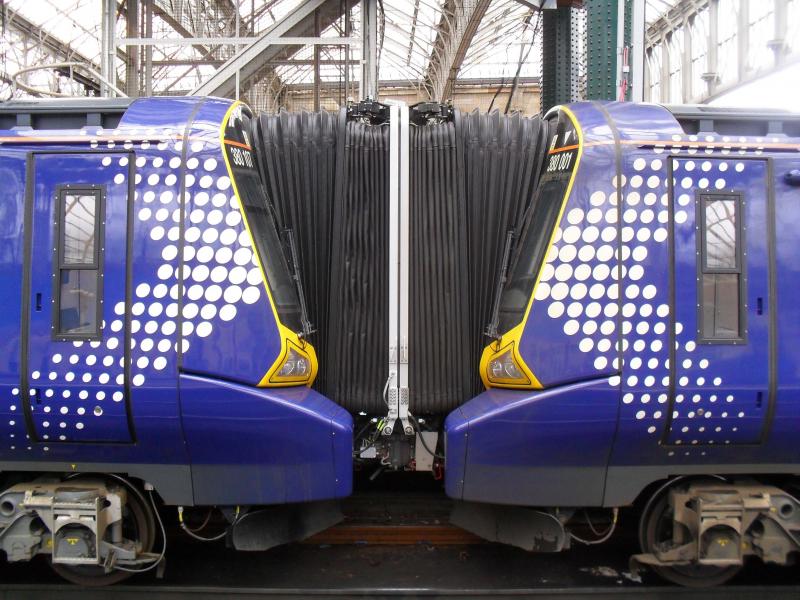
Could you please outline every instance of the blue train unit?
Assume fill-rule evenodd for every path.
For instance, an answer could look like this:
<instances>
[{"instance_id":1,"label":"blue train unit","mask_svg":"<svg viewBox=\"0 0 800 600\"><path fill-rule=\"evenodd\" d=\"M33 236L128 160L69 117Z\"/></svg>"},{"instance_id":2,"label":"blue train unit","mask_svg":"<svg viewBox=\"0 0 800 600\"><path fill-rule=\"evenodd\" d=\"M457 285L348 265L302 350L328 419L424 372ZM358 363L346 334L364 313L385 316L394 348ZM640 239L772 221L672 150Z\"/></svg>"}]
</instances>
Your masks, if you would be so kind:
<instances>
[{"instance_id":1,"label":"blue train unit","mask_svg":"<svg viewBox=\"0 0 800 600\"><path fill-rule=\"evenodd\" d=\"M323 502L350 494L352 419L346 411L310 388L318 368L295 272L264 196L249 140L250 111L241 104L219 99L163 98L113 103L22 103L3 108L6 123L0 135L0 171L2 175L2 328L0 451L0 546L12 562L48 553L60 574L80 583L108 583L157 562L157 513L145 490L154 490L167 505L231 506L233 544L253 547L252 531L270 530L275 519L244 507L284 504L300 525L320 529L335 523L337 513Z\"/></svg>"},{"instance_id":2,"label":"blue train unit","mask_svg":"<svg viewBox=\"0 0 800 600\"><path fill-rule=\"evenodd\" d=\"M640 515L640 550L631 560L679 584L708 585L727 581L751 555L772 563L791 564L800 550L800 405L794 337L800 321L793 299L799 284L795 203L800 197L800 115L593 101L555 108L542 117L461 112L447 105L359 102L335 112L253 114L241 103L211 98L155 98L91 103L17 103L0 106L0 146L3 307L0 365L0 547L12 562L47 554L58 572L78 583L109 583L160 564L158 506L221 507L230 525L221 536L238 549L257 550L309 536L342 518L335 501L352 493L354 476L370 481L385 472L423 471L443 480L443 491L455 501L451 522L490 540L548 553L605 541L613 534L621 512Z\"/></svg>"},{"instance_id":3,"label":"blue train unit","mask_svg":"<svg viewBox=\"0 0 800 600\"><path fill-rule=\"evenodd\" d=\"M795 337L800 319L794 298L800 285L797 263L797 202L800 198L800 115L754 114L703 107L670 109L651 105L585 103L551 110L548 148L537 193L520 228L489 325L490 344L483 351L479 371L487 390L451 413L445 424L448 495L469 502L455 510L454 521L488 538L546 551L562 550L572 542L597 543L612 534L619 508L639 502L641 552L633 562L651 566L665 578L687 585L711 585L731 578L749 555L780 564L793 563L799 550L800 506L798 495L800 408ZM609 529L586 540L570 525L586 506L613 508Z\"/></svg>"}]
</instances>

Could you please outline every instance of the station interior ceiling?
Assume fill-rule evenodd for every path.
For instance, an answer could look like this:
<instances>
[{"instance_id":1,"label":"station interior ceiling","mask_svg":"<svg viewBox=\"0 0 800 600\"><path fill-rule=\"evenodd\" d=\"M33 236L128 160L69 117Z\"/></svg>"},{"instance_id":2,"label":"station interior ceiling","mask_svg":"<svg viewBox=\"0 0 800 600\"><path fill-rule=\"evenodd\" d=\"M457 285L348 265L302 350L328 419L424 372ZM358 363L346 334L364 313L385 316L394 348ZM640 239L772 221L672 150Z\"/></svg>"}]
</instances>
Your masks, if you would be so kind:
<instances>
[{"instance_id":1,"label":"station interior ceiling","mask_svg":"<svg viewBox=\"0 0 800 600\"><path fill-rule=\"evenodd\" d=\"M391 0L35 0L7 0L0 6L3 32L0 54L0 100L34 96L122 96L206 94L242 98L258 111L335 109L367 95L413 103L431 100L451 103L459 109L536 114L554 103L586 99L637 99L675 104L705 102L800 61L800 0ZM369 95L366 70L375 63L377 92ZM227 72L227 83L216 85Z\"/></svg>"}]
</instances>

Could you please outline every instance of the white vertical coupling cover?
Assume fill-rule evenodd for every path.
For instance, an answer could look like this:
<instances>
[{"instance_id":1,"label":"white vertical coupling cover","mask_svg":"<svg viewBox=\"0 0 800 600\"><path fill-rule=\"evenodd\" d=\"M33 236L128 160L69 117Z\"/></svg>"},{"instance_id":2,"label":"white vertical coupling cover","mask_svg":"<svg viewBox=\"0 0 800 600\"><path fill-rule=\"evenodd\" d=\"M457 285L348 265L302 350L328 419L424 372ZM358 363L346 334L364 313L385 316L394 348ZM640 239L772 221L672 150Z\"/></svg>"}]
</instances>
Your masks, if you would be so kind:
<instances>
[{"instance_id":1,"label":"white vertical coupling cover","mask_svg":"<svg viewBox=\"0 0 800 600\"><path fill-rule=\"evenodd\" d=\"M408 419L409 394L408 383L409 251L409 109L403 102L390 102L390 131L389 172L390 176L389 209L389 363L386 400L388 405L387 424L383 430L383 435L391 435L397 420L401 420L404 433L412 436L413 430Z\"/></svg>"}]
</instances>

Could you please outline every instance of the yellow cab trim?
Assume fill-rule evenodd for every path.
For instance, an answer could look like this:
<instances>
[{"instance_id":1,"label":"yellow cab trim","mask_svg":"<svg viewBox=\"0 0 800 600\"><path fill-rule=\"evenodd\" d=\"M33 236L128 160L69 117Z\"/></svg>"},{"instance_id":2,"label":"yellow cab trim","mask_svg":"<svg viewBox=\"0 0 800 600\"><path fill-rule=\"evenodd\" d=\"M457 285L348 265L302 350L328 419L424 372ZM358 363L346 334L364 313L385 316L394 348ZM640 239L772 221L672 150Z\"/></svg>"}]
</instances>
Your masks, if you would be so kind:
<instances>
[{"instance_id":1,"label":"yellow cab trim","mask_svg":"<svg viewBox=\"0 0 800 600\"><path fill-rule=\"evenodd\" d=\"M519 351L522 335L530 314L537 289L547 260L555 240L556 232L561 223L573 186L580 163L584 145L583 133L579 123L573 112L565 106L556 106L550 112L561 110L569 118L575 129L578 139L576 160L553 228L547 248L537 274L534 286L529 299L522 321L512 329L505 333L497 340L484 348L480 362L480 375L486 388L497 387L516 389L542 389L543 386L531 369L524 361ZM506 352L511 345L513 359L520 370L530 381L526 383L500 380L490 381L488 374L488 368L491 361L496 357Z\"/></svg>"},{"instance_id":2,"label":"yellow cab trim","mask_svg":"<svg viewBox=\"0 0 800 600\"><path fill-rule=\"evenodd\" d=\"M281 322L266 275L247 217L242 205L241 199L233 172L225 150L225 128L232 113L242 102L234 101L227 111L220 128L220 149L237 202L237 207L242 217L261 276L262 281L279 333L281 348L280 352L259 382L257 387L282 387L302 385L312 386L318 372L318 360L314 347L295 332L285 326ZM310 365L309 374L305 379L285 379L275 376L282 366L292 346L301 354L305 355L309 360Z\"/></svg>"}]
</instances>

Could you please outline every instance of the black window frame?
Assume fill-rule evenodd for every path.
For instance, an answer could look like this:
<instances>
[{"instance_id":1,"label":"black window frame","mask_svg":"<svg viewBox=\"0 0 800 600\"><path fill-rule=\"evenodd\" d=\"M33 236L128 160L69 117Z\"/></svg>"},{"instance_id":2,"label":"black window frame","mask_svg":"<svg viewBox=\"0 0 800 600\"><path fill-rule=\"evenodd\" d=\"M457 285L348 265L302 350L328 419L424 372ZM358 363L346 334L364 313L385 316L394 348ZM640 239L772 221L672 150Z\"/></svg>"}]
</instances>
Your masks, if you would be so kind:
<instances>
[{"instance_id":1,"label":"black window frame","mask_svg":"<svg viewBox=\"0 0 800 600\"><path fill-rule=\"evenodd\" d=\"M238 198L242 216L253 243L253 251L258 258L260 268L270 295L272 304L282 325L296 333L303 332L303 309L296 281L295 266L290 258L286 242L280 228L272 201L268 196L257 163L256 148L251 147L249 137L253 131L253 114L247 106L241 105L241 118L235 121L229 118L223 131L223 152L226 158L228 170ZM234 158L232 149L241 144L253 159L253 165L240 164ZM291 303L281 302L281 285L288 283L293 297ZM274 243L270 243L269 234L274 234ZM286 276L286 281L279 281L280 276Z\"/></svg>"},{"instance_id":2,"label":"black window frame","mask_svg":"<svg viewBox=\"0 0 800 600\"><path fill-rule=\"evenodd\" d=\"M102 341L103 293L103 262L105 214L105 205L107 198L107 190L105 185L97 184L60 184L55 187L56 216L55 221L53 273L52 316L52 341ZM63 333L61 325L61 285L63 271L94 271L96 278L96 305L95 332ZM65 201L67 195L93 195L96 199L96 206L94 228L95 241L93 251L92 262L80 263L65 263L66 207Z\"/></svg>"},{"instance_id":3,"label":"black window frame","mask_svg":"<svg viewBox=\"0 0 800 600\"><path fill-rule=\"evenodd\" d=\"M572 175L572 171L553 174L544 174L539 182L511 258L498 312L499 333L504 333L522 323L531 300L534 295L556 231L559 226L566 201ZM512 286L517 282L526 280L532 282L526 292L519 297L525 298L524 304L518 308L509 309L505 302ZM528 259L533 268L528 276L518 277L517 270L523 259ZM558 195L544 197L545 188L551 183L559 186ZM545 206L541 204L546 200L550 203Z\"/></svg>"},{"instance_id":4,"label":"black window frame","mask_svg":"<svg viewBox=\"0 0 800 600\"><path fill-rule=\"evenodd\" d=\"M697 344L738 345L747 343L747 277L745 243L746 226L744 220L746 202L743 193L738 191L709 191L697 190L695 194L697 255ZM704 309L704 275L723 275L726 274L738 275L738 337L708 337L704 335L705 328ZM706 207L707 203L721 200L734 201L735 210L734 219L736 240L735 241L735 267L708 267Z\"/></svg>"}]
</instances>

